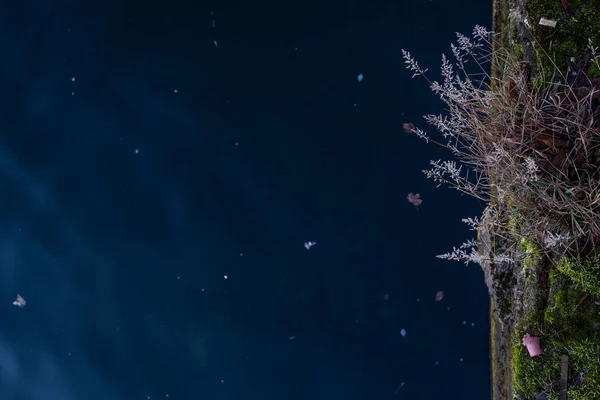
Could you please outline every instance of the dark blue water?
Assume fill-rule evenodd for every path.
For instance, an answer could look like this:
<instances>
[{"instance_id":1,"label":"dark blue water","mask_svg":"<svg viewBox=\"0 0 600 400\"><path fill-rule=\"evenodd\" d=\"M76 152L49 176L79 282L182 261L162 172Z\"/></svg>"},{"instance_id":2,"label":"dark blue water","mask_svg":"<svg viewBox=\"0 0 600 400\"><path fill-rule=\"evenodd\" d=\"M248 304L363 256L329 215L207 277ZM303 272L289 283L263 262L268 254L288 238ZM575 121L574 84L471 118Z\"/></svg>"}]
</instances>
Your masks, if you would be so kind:
<instances>
[{"instance_id":1,"label":"dark blue water","mask_svg":"<svg viewBox=\"0 0 600 400\"><path fill-rule=\"evenodd\" d=\"M4 400L187 399L489 399L488 297L480 267L434 258L475 235L459 220L480 214L481 204L451 189L438 188L421 173L431 159L448 158L451 154L402 133L402 122L423 123L420 115L443 110L423 81L409 79L399 49L409 48L423 65L435 70L455 31L469 33L474 24L490 25L492 5L480 2L310 1L294 2L38 2L12 3L0 12L0 218L0 398ZM424 203L417 209L405 200L409 192L420 193ZM10 305L18 292L28 301L23 309ZM446 292L442 302L433 300L438 289ZM318 243L308 251L303 247L306 241Z\"/></svg>"}]
</instances>

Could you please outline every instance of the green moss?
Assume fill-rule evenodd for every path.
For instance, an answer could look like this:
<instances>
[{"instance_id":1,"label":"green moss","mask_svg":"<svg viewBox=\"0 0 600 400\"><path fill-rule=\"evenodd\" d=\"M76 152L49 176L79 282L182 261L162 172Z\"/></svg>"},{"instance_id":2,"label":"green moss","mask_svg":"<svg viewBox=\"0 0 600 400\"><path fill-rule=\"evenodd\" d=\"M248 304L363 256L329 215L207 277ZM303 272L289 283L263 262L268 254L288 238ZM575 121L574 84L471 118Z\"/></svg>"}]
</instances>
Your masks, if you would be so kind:
<instances>
[{"instance_id":1,"label":"green moss","mask_svg":"<svg viewBox=\"0 0 600 400\"><path fill-rule=\"evenodd\" d=\"M569 400L600 399L600 361L598 357L599 346L597 337L594 339L586 339L573 345L570 350L570 356L571 360L570 367L573 371L577 371L584 374L582 380L583 384L580 386L574 386L569 389L568 396Z\"/></svg>"},{"instance_id":2,"label":"green moss","mask_svg":"<svg viewBox=\"0 0 600 400\"><path fill-rule=\"evenodd\" d=\"M515 398L519 398L521 392L528 399L534 399L536 393L543 393L550 399L558 399L561 357L564 353L569 356L570 372L568 383L568 398L576 400L600 398L600 363L599 359L600 343L599 331L594 327L597 315L597 311L591 298L584 299L587 293L580 289L574 289L569 277L554 268L549 275L550 292L547 306L541 319L525 316L517 328L512 344L513 370L513 383ZM531 358L521 340L525 333L540 337L540 344L545 354ZM579 379L580 374L584 374L583 379Z\"/></svg>"},{"instance_id":3,"label":"green moss","mask_svg":"<svg viewBox=\"0 0 600 400\"><path fill-rule=\"evenodd\" d=\"M562 7L560 1L552 0L531 0L526 2L526 11L533 35L536 39L536 50L538 58L538 72L544 75L535 79L534 84L538 87L549 80L557 67L562 74L566 74L568 58L573 57L577 60L581 60L586 53L589 38L597 46L600 42L600 0L591 0L585 1L571 0L569 5L574 14L570 17ZM557 21L557 28L542 26L538 24L540 17ZM590 75L598 72L591 64L587 72Z\"/></svg>"},{"instance_id":4,"label":"green moss","mask_svg":"<svg viewBox=\"0 0 600 400\"><path fill-rule=\"evenodd\" d=\"M591 256L584 259L583 261L569 257L563 257L561 261L557 264L557 269L564 274L574 283L578 285L586 292L596 296L600 296L600 257Z\"/></svg>"},{"instance_id":5,"label":"green moss","mask_svg":"<svg viewBox=\"0 0 600 400\"><path fill-rule=\"evenodd\" d=\"M524 272L530 268L536 266L540 259L543 253L541 247L534 241L527 237L522 237L519 244L520 250L524 253L523 268Z\"/></svg>"},{"instance_id":6,"label":"green moss","mask_svg":"<svg viewBox=\"0 0 600 400\"><path fill-rule=\"evenodd\" d=\"M516 378L513 383L514 394L521 392L528 398L535 398L535 393L543 392L549 395L557 394L557 390L554 387L553 381L560 375L560 363L557 363L555 355L546 353L540 356L533 358L530 357L525 346L520 341L512 345L513 374ZM541 340L541 346L546 348L545 343ZM558 357L559 362L561 357ZM519 398L518 395L514 398Z\"/></svg>"},{"instance_id":7,"label":"green moss","mask_svg":"<svg viewBox=\"0 0 600 400\"><path fill-rule=\"evenodd\" d=\"M522 215L519 214L515 211L511 211L508 217L507 224L507 230L513 234L513 235L518 236L520 231L523 226L525 221Z\"/></svg>"},{"instance_id":8,"label":"green moss","mask_svg":"<svg viewBox=\"0 0 600 400\"><path fill-rule=\"evenodd\" d=\"M523 47L519 44L518 43L514 45L514 51L516 56L519 61L522 61L523 59Z\"/></svg>"},{"instance_id":9,"label":"green moss","mask_svg":"<svg viewBox=\"0 0 600 400\"><path fill-rule=\"evenodd\" d=\"M536 399L536 393L544 393L550 399L558 399L560 388L557 382L560 376L561 360L562 354L569 354L569 368L575 372L569 381L567 398L571 400L587 400L600 398L600 364L597 359L597 341L591 340L584 340L563 348L553 348L552 352L533 358L529 357L526 347L519 343L513 345L512 352L514 363L514 374L522 378L514 383L515 393L522 392L527 399ZM577 385L577 378L579 374L584 374L581 383Z\"/></svg>"},{"instance_id":10,"label":"green moss","mask_svg":"<svg viewBox=\"0 0 600 400\"><path fill-rule=\"evenodd\" d=\"M520 241L520 250L526 253L532 253L540 255L541 253L541 249L539 245L528 237L522 237Z\"/></svg>"},{"instance_id":11,"label":"green moss","mask_svg":"<svg viewBox=\"0 0 600 400\"><path fill-rule=\"evenodd\" d=\"M592 306L588 303L580 303L586 296L585 292L571 287L567 277L562 274L557 270L553 270L549 278L555 286L552 289L549 297L548 306L544 314L544 324L557 328L557 332L553 336L553 340L555 344L568 344L569 341L582 341L595 335L593 324L596 312Z\"/></svg>"}]
</instances>

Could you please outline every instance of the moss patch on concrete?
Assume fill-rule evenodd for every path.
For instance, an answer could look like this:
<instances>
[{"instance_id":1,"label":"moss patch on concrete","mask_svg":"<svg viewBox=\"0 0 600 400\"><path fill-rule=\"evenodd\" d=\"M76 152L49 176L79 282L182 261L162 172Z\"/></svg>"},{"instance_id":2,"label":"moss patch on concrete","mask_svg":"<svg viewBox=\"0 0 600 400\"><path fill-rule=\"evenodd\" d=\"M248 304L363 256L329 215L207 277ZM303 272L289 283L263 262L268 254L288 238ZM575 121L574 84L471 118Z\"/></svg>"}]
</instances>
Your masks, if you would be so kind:
<instances>
[{"instance_id":1,"label":"moss patch on concrete","mask_svg":"<svg viewBox=\"0 0 600 400\"><path fill-rule=\"evenodd\" d=\"M577 61L585 59L589 38L595 44L600 43L600 0L571 0L567 11L558 0L525 0L525 9L531 32L536 39L535 47L537 55L537 73L534 83L538 87L551 79L557 70L565 75L568 65L568 60L572 57ZM540 18L544 18L557 21L556 28L539 25ZM598 75L598 67L590 63L586 72L592 78Z\"/></svg>"},{"instance_id":2,"label":"moss patch on concrete","mask_svg":"<svg viewBox=\"0 0 600 400\"><path fill-rule=\"evenodd\" d=\"M544 310L539 309L525 316L516 324L512 347L513 373L513 385L516 398L539 399L537 398L558 399L560 389L559 383L561 364L561 356L566 353L569 357L570 371L568 382L568 399L572 400L600 398L600 331L598 327L598 309L595 298L573 282L569 276L563 273L557 268L550 269L548 286L549 290L547 304ZM529 356L526 347L522 345L521 339L525 333L540 337L544 354L533 358Z\"/></svg>"},{"instance_id":3,"label":"moss patch on concrete","mask_svg":"<svg viewBox=\"0 0 600 400\"><path fill-rule=\"evenodd\" d=\"M575 284L582 288L587 293L588 293L600 298L600 257L589 257L582 261L581 260L565 257L561 261L557 266L557 269L571 280Z\"/></svg>"}]
</instances>

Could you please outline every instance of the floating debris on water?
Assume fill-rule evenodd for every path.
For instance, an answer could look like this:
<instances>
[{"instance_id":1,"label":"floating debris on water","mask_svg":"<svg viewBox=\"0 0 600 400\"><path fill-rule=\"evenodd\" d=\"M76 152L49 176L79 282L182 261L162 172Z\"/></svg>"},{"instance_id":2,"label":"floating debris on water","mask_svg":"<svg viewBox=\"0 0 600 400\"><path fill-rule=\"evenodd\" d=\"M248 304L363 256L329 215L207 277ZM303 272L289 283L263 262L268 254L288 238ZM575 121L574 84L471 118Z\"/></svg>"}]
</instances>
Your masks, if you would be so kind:
<instances>
[{"instance_id":1,"label":"floating debris on water","mask_svg":"<svg viewBox=\"0 0 600 400\"><path fill-rule=\"evenodd\" d=\"M361 82L364 78L363 74L361 73L359 73L357 77L358 82Z\"/></svg>"},{"instance_id":2,"label":"floating debris on water","mask_svg":"<svg viewBox=\"0 0 600 400\"><path fill-rule=\"evenodd\" d=\"M407 200L411 203L416 207L417 207L422 203L422 199L420 198L420 194L416 193L418 194L409 193L407 197Z\"/></svg>"},{"instance_id":3,"label":"floating debris on water","mask_svg":"<svg viewBox=\"0 0 600 400\"><path fill-rule=\"evenodd\" d=\"M16 299L12 304L14 305L20 307L18 308L23 308L26 304L26 302L24 298L19 294L18 293Z\"/></svg>"},{"instance_id":4,"label":"floating debris on water","mask_svg":"<svg viewBox=\"0 0 600 400\"><path fill-rule=\"evenodd\" d=\"M314 242L309 241L304 243L304 247L308 250L310 250L311 247L317 244L318 243Z\"/></svg>"},{"instance_id":5,"label":"floating debris on water","mask_svg":"<svg viewBox=\"0 0 600 400\"><path fill-rule=\"evenodd\" d=\"M442 291L438 291L435 296L435 301L437 302L441 301L444 297L444 292Z\"/></svg>"},{"instance_id":6,"label":"floating debris on water","mask_svg":"<svg viewBox=\"0 0 600 400\"><path fill-rule=\"evenodd\" d=\"M398 387L395 392L395 395L397 395L402 387L405 385L405 382L401 382L401 383Z\"/></svg>"},{"instance_id":7,"label":"floating debris on water","mask_svg":"<svg viewBox=\"0 0 600 400\"><path fill-rule=\"evenodd\" d=\"M401 336L404 337L405 337L407 332L406 331L403 327L400 331Z\"/></svg>"}]
</instances>

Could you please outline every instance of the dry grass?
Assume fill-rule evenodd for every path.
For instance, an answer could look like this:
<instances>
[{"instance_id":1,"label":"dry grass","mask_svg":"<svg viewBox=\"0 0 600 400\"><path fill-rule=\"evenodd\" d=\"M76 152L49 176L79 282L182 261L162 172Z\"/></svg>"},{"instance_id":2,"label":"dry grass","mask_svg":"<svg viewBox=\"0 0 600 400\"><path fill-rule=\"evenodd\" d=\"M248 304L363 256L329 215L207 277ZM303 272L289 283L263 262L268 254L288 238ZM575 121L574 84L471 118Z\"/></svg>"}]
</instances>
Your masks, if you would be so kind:
<instances>
[{"instance_id":1,"label":"dry grass","mask_svg":"<svg viewBox=\"0 0 600 400\"><path fill-rule=\"evenodd\" d=\"M546 254L572 252L579 255L595 249L600 240L600 78L590 78L585 74L590 63L600 64L598 49L589 42L587 59L573 65L567 73L558 70L542 85L531 85L531 69L513 54L502 48L491 49L494 34L477 25L471 38L457 33L457 44L451 46L454 62L442 55L442 82L431 81L408 51L403 50L406 66L417 76L422 76L447 107L446 115L427 115L424 119L440 132L445 143L431 139L427 133L416 127L410 131L423 139L448 148L458 161L431 161L432 169L423 172L436 182L445 183L488 204L486 212L496 235L502 236L510 219L517 215L520 222L519 231L523 237L535 238ZM438 256L442 258L481 263L483 256L474 249L477 241L469 241L451 253ZM479 219L464 219L474 230L478 229ZM494 254L494 260L512 262L505 254ZM492 65L495 72L493 77L488 73Z\"/></svg>"}]
</instances>

